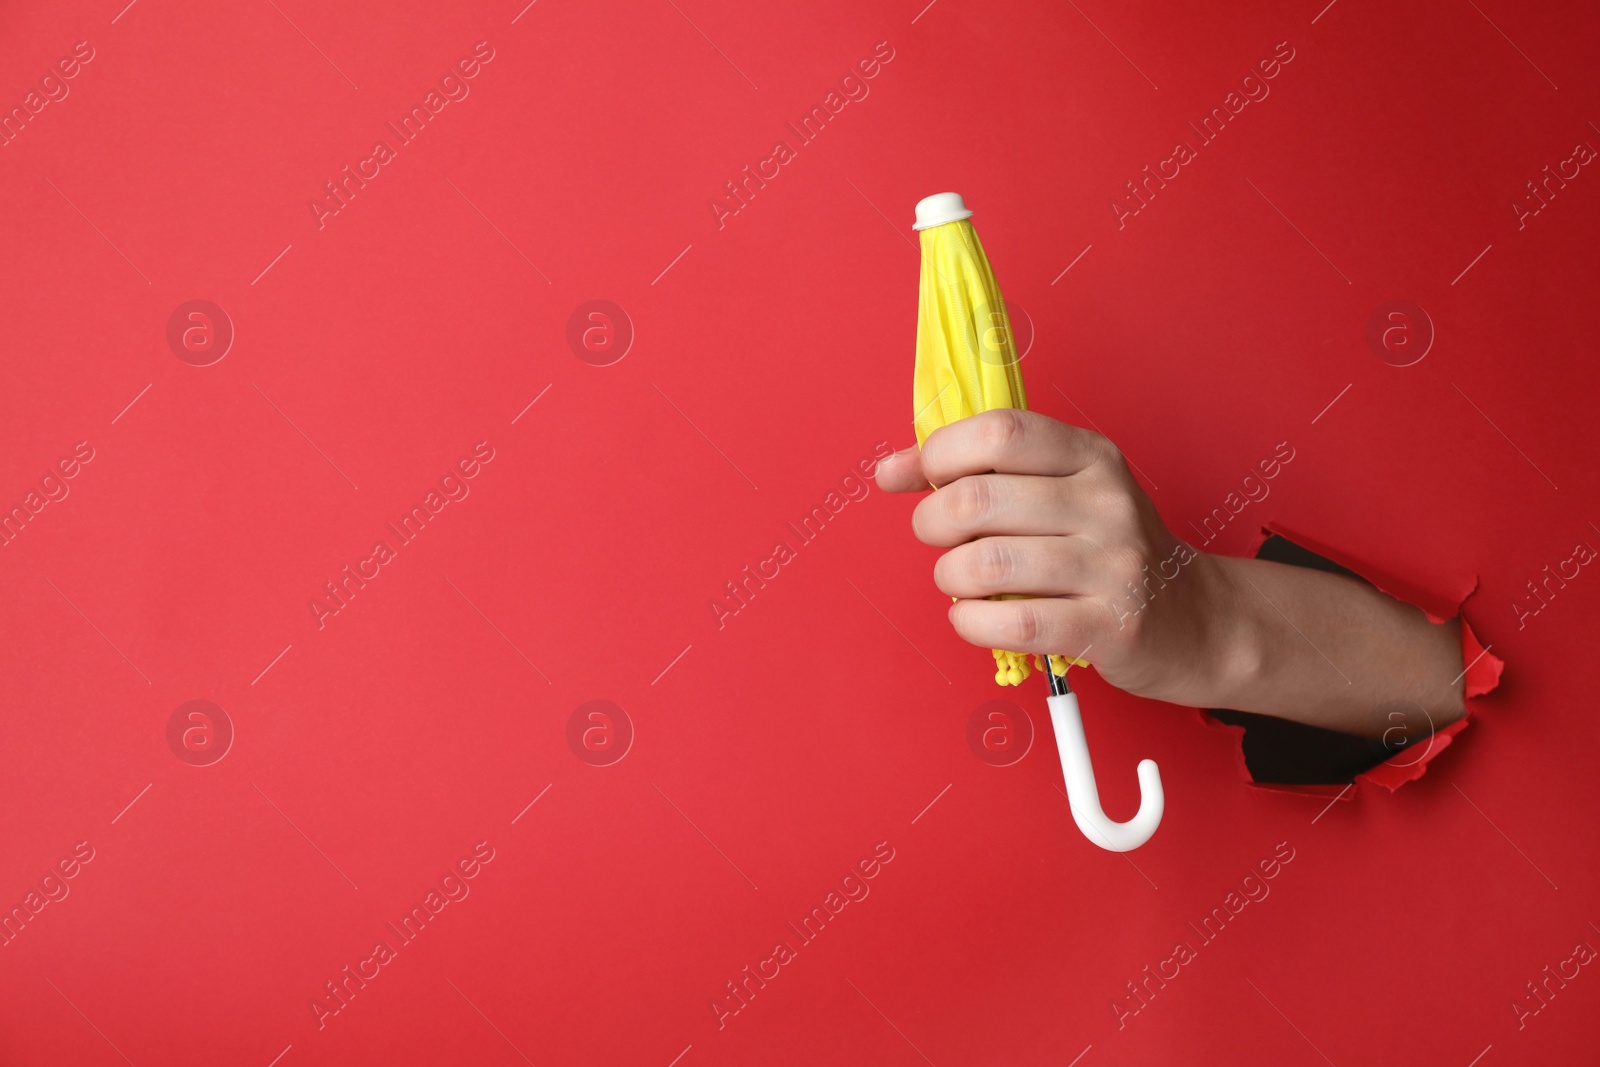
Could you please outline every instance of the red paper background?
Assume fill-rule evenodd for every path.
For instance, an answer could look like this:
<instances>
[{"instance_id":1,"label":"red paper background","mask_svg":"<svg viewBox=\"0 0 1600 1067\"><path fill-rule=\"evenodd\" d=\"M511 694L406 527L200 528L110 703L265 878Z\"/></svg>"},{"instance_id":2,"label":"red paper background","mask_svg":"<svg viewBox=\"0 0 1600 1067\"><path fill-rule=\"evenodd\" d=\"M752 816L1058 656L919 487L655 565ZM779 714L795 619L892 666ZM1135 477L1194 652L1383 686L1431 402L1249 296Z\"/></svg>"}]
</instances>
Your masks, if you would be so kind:
<instances>
[{"instance_id":1,"label":"red paper background","mask_svg":"<svg viewBox=\"0 0 1600 1067\"><path fill-rule=\"evenodd\" d=\"M0 152L6 215L0 502L15 506L82 440L95 456L0 552L5 775L0 778L0 904L19 907L79 841L95 855L0 951L0 1063L722 1064L1585 1063L1600 1031L1600 980L1585 968L1521 1025L1512 1003L1583 941L1600 946L1590 672L1600 580L1585 569L1521 627L1511 602L1596 531L1594 301L1600 180L1587 166L1520 228L1512 201L1598 131L1593 6L1387 3L1183 5L906 3L328 4L69 1L0 11L0 103L11 109L81 40L95 56ZM1279 441L1297 456L1211 547L1243 553L1269 522L1444 599L1479 584L1465 611L1507 672L1445 754L1396 794L1363 785L1336 803L1245 786L1234 736L1187 711L1121 696L1086 671L1079 685L1108 810L1132 812L1138 758L1159 761L1169 804L1157 837L1127 858L1094 849L1071 824L1039 690L996 691L987 654L954 638L902 498L854 501L719 630L710 602L882 443L908 445L917 255L908 238L913 202L943 188L964 192L1007 295L1037 329L1024 369L1036 409L1101 428L1124 447L1175 530L1208 514ZM308 604L482 440L495 451L469 488L320 630ZM469 888L321 1027L311 1002L481 840L495 851ZM307 205L482 40L494 60L323 227ZM1295 58L1121 230L1109 203L1283 41ZM710 1005L882 841L894 860L723 1027ZM599 298L624 308L637 335L623 360L601 368L578 359L565 337L574 308ZM966 740L973 711L997 697L1017 700L1039 734L1014 766L983 763ZM191 367L167 346L168 316L195 298L222 306L237 335L220 363ZM220 763L185 764L166 740L173 709L199 698L224 708L237 736ZM624 708L636 737L620 763L590 766L567 743L573 709L599 698ZM1420 304L1437 334L1423 360L1392 367L1366 341L1373 311L1392 299ZM882 41L894 56L810 145L788 130ZM1283 841L1295 856L1212 944L1190 930ZM708 202L782 138L797 155L721 228ZM1198 955L1121 1026L1113 1002L1183 938Z\"/></svg>"}]
</instances>

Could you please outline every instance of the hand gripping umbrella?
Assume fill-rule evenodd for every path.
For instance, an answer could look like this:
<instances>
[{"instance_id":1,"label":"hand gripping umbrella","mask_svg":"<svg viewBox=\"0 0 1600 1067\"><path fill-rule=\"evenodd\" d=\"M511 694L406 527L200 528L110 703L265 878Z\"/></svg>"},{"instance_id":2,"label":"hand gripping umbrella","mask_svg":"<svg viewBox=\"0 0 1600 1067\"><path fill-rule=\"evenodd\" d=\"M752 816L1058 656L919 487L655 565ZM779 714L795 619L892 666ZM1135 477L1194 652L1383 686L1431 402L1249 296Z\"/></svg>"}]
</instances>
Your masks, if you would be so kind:
<instances>
[{"instance_id":1,"label":"hand gripping umbrella","mask_svg":"<svg viewBox=\"0 0 1600 1067\"><path fill-rule=\"evenodd\" d=\"M914 386L914 422L919 448L934 430L956 420L993 409L1028 407L1006 306L961 195L941 192L917 203L915 229L920 232L921 264ZM1077 699L1065 679L1069 664L1088 666L1083 660L1059 655L1033 658L1033 667L1045 672L1050 686L1049 706L1073 818L1088 840L1110 851L1125 852L1138 848L1154 834L1164 811L1164 795L1157 764L1146 758L1137 767L1142 799L1137 813L1129 822L1110 821L1101 808ZM996 683L1016 685L1032 673L1026 654L995 649Z\"/></svg>"}]
</instances>

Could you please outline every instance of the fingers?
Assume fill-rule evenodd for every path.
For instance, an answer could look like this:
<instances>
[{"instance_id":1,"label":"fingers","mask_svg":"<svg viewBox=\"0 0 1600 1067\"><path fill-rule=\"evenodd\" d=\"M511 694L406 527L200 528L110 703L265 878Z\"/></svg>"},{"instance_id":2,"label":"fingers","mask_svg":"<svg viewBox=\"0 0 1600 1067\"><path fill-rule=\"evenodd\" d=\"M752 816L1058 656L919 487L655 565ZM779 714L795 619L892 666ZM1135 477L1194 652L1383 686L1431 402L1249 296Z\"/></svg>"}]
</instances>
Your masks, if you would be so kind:
<instances>
[{"instance_id":1,"label":"fingers","mask_svg":"<svg viewBox=\"0 0 1600 1067\"><path fill-rule=\"evenodd\" d=\"M957 421L934 432L924 443L921 456L922 470L931 483L940 487L964 476L994 471L1002 473L1063 476L1079 473L1112 451L1110 443L1099 435L1033 412L1013 409L996 409Z\"/></svg>"},{"instance_id":2,"label":"fingers","mask_svg":"<svg viewBox=\"0 0 1600 1067\"><path fill-rule=\"evenodd\" d=\"M1044 537L1000 537L986 537L954 548L939 559L934 568L935 585L945 594L960 598L981 598L1005 593L1055 596L1090 593L1093 587L1092 561L1095 549L1080 538L1052 536Z\"/></svg>"},{"instance_id":3,"label":"fingers","mask_svg":"<svg viewBox=\"0 0 1600 1067\"><path fill-rule=\"evenodd\" d=\"M1091 519L1088 508L1092 492L1065 479L1009 474L989 474L964 477L920 500L913 514L913 532L924 543L940 547L953 547L987 534L1032 535L1065 535L1082 531Z\"/></svg>"},{"instance_id":4,"label":"fingers","mask_svg":"<svg viewBox=\"0 0 1600 1067\"><path fill-rule=\"evenodd\" d=\"M893 454L879 461L874 472L875 481L881 490L888 492L907 492L927 490L931 486L922 472L920 451L915 446Z\"/></svg>"},{"instance_id":5,"label":"fingers","mask_svg":"<svg viewBox=\"0 0 1600 1067\"><path fill-rule=\"evenodd\" d=\"M996 601L964 599L951 606L948 616L954 628L963 639L979 647L996 648L1041 655L1056 654L1093 659L1085 654L1092 648L1095 628L1102 619L1104 609L1097 601L1084 599L1037 598L1021 600Z\"/></svg>"}]
</instances>

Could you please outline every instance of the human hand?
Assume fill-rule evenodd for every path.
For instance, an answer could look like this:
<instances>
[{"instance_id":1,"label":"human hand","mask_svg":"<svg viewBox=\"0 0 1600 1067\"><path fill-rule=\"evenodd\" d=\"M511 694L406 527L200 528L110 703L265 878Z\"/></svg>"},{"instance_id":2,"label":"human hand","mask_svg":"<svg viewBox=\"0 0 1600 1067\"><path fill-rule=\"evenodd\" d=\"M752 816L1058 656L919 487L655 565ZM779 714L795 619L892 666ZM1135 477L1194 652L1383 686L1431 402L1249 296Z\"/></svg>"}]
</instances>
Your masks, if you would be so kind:
<instances>
[{"instance_id":1,"label":"human hand","mask_svg":"<svg viewBox=\"0 0 1600 1067\"><path fill-rule=\"evenodd\" d=\"M879 487L895 493L938 488L919 503L913 515L913 532L923 543L947 549L933 569L936 587L957 600L949 610L950 621L961 638L981 647L1077 657L1091 662L1108 682L1134 694L1183 703L1204 704L1217 655L1211 606L1214 581L1209 557L1173 536L1112 443L1101 435L1026 410L996 409L953 423L930 434L920 452L915 447L882 460L875 473ZM1000 594L1025 594L1034 599L996 601L983 599Z\"/></svg>"}]
</instances>

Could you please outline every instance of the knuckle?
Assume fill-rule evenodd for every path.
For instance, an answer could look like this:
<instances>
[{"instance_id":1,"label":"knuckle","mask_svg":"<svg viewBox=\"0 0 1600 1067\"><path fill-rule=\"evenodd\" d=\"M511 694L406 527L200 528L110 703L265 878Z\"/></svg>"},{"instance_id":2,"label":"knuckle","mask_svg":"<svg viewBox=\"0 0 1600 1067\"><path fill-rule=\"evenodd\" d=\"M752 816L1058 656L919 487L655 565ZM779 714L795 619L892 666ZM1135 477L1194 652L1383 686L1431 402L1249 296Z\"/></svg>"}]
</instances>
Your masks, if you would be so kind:
<instances>
[{"instance_id":1,"label":"knuckle","mask_svg":"<svg viewBox=\"0 0 1600 1067\"><path fill-rule=\"evenodd\" d=\"M1129 487L1134 491L1138 491L1138 483L1125 455L1117 445L1108 438L1102 438L1098 452L1098 460L1101 466L1122 485Z\"/></svg>"},{"instance_id":2,"label":"knuckle","mask_svg":"<svg viewBox=\"0 0 1600 1067\"><path fill-rule=\"evenodd\" d=\"M981 587L988 589L1004 589L1014 578L1017 570L1015 552L1004 542L986 538L974 546L971 568L973 576Z\"/></svg>"},{"instance_id":3,"label":"knuckle","mask_svg":"<svg viewBox=\"0 0 1600 1067\"><path fill-rule=\"evenodd\" d=\"M1008 602L1010 608L1005 626L1008 646L1019 650L1026 650L1036 645L1045 632L1046 624L1039 606L1034 600Z\"/></svg>"},{"instance_id":4,"label":"knuckle","mask_svg":"<svg viewBox=\"0 0 1600 1067\"><path fill-rule=\"evenodd\" d=\"M1120 450L1110 438L1096 431L1086 431L1087 437L1087 449L1096 459L1104 463L1112 464L1120 461L1122 457Z\"/></svg>"},{"instance_id":5,"label":"knuckle","mask_svg":"<svg viewBox=\"0 0 1600 1067\"><path fill-rule=\"evenodd\" d=\"M1137 501L1127 492L1116 492L1111 494L1106 505L1107 516L1114 523L1117 530L1125 535L1131 535L1140 529L1142 515Z\"/></svg>"},{"instance_id":6,"label":"knuckle","mask_svg":"<svg viewBox=\"0 0 1600 1067\"><path fill-rule=\"evenodd\" d=\"M1122 544L1132 539L1142 526L1142 518L1138 501L1128 492L1120 486L1104 486L1094 493L1091 508L1109 542L1113 544Z\"/></svg>"},{"instance_id":7,"label":"knuckle","mask_svg":"<svg viewBox=\"0 0 1600 1067\"><path fill-rule=\"evenodd\" d=\"M1113 580L1115 590L1125 590L1129 585L1137 587L1143 576L1143 556L1137 550L1125 546L1112 550L1109 572Z\"/></svg>"},{"instance_id":8,"label":"knuckle","mask_svg":"<svg viewBox=\"0 0 1600 1067\"><path fill-rule=\"evenodd\" d=\"M979 476L962 479L946 489L949 494L946 505L949 517L962 528L971 528L980 525L988 516L993 505L993 488L988 479Z\"/></svg>"},{"instance_id":9,"label":"knuckle","mask_svg":"<svg viewBox=\"0 0 1600 1067\"><path fill-rule=\"evenodd\" d=\"M1003 408L986 412L983 430L984 444L991 455L999 455L1009 452L1019 445L1026 433L1027 419L1021 409Z\"/></svg>"}]
</instances>

